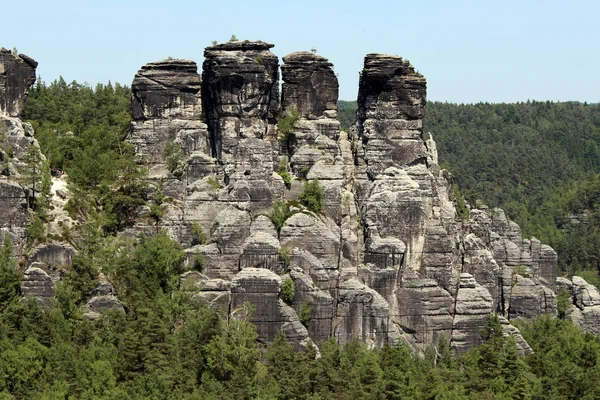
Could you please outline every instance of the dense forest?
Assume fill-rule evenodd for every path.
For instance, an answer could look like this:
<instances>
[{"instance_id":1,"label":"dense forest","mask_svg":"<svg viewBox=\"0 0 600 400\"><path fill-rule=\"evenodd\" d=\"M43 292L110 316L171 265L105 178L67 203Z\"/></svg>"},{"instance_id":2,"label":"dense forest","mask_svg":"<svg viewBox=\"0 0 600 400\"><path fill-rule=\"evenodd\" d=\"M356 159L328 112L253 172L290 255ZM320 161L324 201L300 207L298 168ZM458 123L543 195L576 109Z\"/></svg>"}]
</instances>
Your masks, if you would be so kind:
<instances>
[{"instance_id":1,"label":"dense forest","mask_svg":"<svg viewBox=\"0 0 600 400\"><path fill-rule=\"evenodd\" d=\"M512 104L491 104L485 103L460 105L448 103L428 102L423 132L431 132L437 142L440 164L451 172L463 198L474 206L480 201L489 206L503 208L509 217L521 226L524 236L535 236L556 249L559 254L559 265L562 271L581 274L598 285L597 271L600 267L600 175L600 104L534 102ZM340 120L346 129L353 123L356 102L340 102Z\"/></svg>"},{"instance_id":2,"label":"dense forest","mask_svg":"<svg viewBox=\"0 0 600 400\"><path fill-rule=\"evenodd\" d=\"M35 302L20 299L18 269L11 257L10 240L4 240L0 249L0 398L199 399L506 399L597 398L600 392L600 338L584 333L565 320L544 316L534 321L521 320L518 326L535 352L527 357L518 356L513 338L505 338L498 320L491 316L481 334L484 344L465 354L453 355L443 339L420 356L404 345L373 350L358 342L341 346L332 341L299 352L291 348L281 333L271 345L258 344L254 327L247 321L253 307L246 305L227 320L193 299L179 283L179 274L185 270L185 253L165 233L133 239L115 235L128 222L133 208L145 202L144 170L134 162L132 151L124 141L129 122L130 88L112 83L90 87L61 79L48 85L40 82L33 88L23 117L33 124L42 149L52 169L68 172L75 195L69 205L71 214L80 221L78 251L59 285L53 309L39 308ZM572 108L571 115L592 141L598 127L598 109L587 105L538 103L540 109L547 107L554 116L519 139L519 129L505 126L501 110L512 107L515 126L525 125L525 108L533 114L535 105L483 105L478 118L469 116L479 107L431 103L426 129L436 133L442 159L453 172L464 197L473 204L479 198L491 205L504 205L518 222L528 212L526 231L548 240L564 240L579 229L588 237L596 221L594 193L600 182L594 175L595 150L574 143L569 151L545 137L555 124L562 124L560 140L570 142L577 133L569 128L561 107ZM126 312L114 311L91 321L82 315L81 305L98 280L100 270L113 283ZM586 267L597 250L590 238L588 253L578 253L583 245L571 240L579 268ZM340 101L340 118L345 125L353 121L355 105ZM38 211L41 220L44 214L42 204ZM560 219L571 211L572 219ZM504 190L495 189L500 181Z\"/></svg>"}]
</instances>

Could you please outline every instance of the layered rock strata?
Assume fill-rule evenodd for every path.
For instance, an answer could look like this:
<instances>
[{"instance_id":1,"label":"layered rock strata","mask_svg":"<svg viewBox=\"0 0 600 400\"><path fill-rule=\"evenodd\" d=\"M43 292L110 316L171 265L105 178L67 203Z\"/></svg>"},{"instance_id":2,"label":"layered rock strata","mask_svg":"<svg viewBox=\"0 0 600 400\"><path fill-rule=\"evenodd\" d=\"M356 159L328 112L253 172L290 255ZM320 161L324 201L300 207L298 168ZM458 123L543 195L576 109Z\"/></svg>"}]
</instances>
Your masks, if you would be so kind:
<instances>
[{"instance_id":1,"label":"layered rock strata","mask_svg":"<svg viewBox=\"0 0 600 400\"><path fill-rule=\"evenodd\" d=\"M35 82L37 62L25 55L16 55L2 47L0 53L0 240L5 234L11 238L15 255L22 255L25 244L26 228L30 221L29 208L31 194L26 191L19 179L21 175L20 171L24 164L24 159L31 146L38 146L32 126L28 123L22 122L19 118L25 104L30 87Z\"/></svg>"},{"instance_id":2,"label":"layered rock strata","mask_svg":"<svg viewBox=\"0 0 600 400\"><path fill-rule=\"evenodd\" d=\"M296 346L305 346L310 340L318 345L334 337L342 344L357 339L376 347L405 340L419 350L443 337L459 352L481 343L480 333L490 313L501 314L505 333L514 336L522 353L530 351L510 319L556 313L555 294L556 252L535 239L523 240L519 227L508 221L501 210L482 207L471 210L469 220L461 221L456 212L449 173L439 168L434 140L422 131L426 100L426 81L405 58L369 53L360 80L357 123L350 133L341 132L336 110L338 82L329 60L308 52L293 53L283 58L281 108L279 104L278 58L270 51L272 44L245 41L227 43L206 48L201 79L192 62L173 59L145 65L133 82L133 127L129 140L150 163L155 195L160 191L171 198L157 224L139 223L136 230L165 229L186 248L190 267L203 260L202 272L190 271L181 277L182 287L227 315L250 301L256 309L248 318L257 325L260 340L269 342L281 328ZM321 209L316 213L298 202L308 181L317 180L322 193ZM289 211L281 225L276 227L269 218L275 202L285 203ZM165 149L170 141L175 144L181 158L175 166ZM293 125L280 132L277 118ZM293 281L293 298L289 298L289 280Z\"/></svg>"}]
</instances>

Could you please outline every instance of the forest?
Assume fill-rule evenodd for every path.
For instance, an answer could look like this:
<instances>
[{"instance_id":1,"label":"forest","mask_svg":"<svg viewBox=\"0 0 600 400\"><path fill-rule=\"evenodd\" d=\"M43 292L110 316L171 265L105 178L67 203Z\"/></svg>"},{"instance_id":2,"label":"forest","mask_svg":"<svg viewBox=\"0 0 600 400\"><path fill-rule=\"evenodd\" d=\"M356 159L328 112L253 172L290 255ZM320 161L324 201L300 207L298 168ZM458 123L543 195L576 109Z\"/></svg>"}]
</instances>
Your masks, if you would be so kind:
<instances>
[{"instance_id":1,"label":"forest","mask_svg":"<svg viewBox=\"0 0 600 400\"><path fill-rule=\"evenodd\" d=\"M272 344L258 343L255 328L247 321L253 307L246 305L227 320L193 298L179 283L179 274L184 271L185 252L165 233L134 239L115 235L118 230L129 223L132 209L145 202L144 173L124 140L129 126L130 88L117 84L98 85L94 88L74 82L68 84L62 79L48 84L39 81L32 90L22 119L30 121L51 169L67 171L75 194L68 210L83 221L79 234L85 239L65 273L52 308L39 308L36 302L20 299L18 267L11 257L11 240L4 240L0 252L0 399L131 399L491 399L594 399L600 395L600 338L580 331L567 320L547 316L515 322L534 351L530 356L519 357L514 339L504 337L498 319L490 316L481 334L482 345L464 354L453 354L443 338L421 356L402 344L375 350L358 341L341 346L333 340L317 348L309 344L304 352L292 349L281 332ZM596 106L573 103L534 103L507 105L461 105L429 103L426 131L434 132L444 165L452 171L458 190L471 205L480 199L488 205L505 207L511 216L523 226L526 234L535 235L565 252L560 265L567 271L597 271L597 233L596 194L599 189L597 136L600 132L600 109ZM92 321L82 315L81 306L90 290L96 285L100 271L110 277L126 312L107 313ZM354 120L355 104L340 101L340 120L346 126ZM36 205L38 218L44 220L44 204ZM72 233L64 232L62 240L72 240ZM559 315L564 315L564 304L559 302ZM44 241L43 232L35 240Z\"/></svg>"}]
</instances>

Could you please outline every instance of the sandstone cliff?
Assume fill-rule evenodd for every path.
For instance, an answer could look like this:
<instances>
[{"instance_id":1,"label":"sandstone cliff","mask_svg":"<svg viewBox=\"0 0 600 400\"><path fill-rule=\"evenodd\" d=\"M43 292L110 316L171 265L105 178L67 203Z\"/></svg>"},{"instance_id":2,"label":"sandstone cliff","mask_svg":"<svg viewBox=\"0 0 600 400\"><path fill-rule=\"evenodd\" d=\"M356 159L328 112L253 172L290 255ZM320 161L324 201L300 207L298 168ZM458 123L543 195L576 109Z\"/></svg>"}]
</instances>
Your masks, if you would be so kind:
<instances>
[{"instance_id":1,"label":"sandstone cliff","mask_svg":"<svg viewBox=\"0 0 600 400\"><path fill-rule=\"evenodd\" d=\"M271 51L272 43L243 41L207 47L201 74L193 61L171 59L145 64L132 80L132 126L128 141L135 147L138 160L149 168L149 204L138 209L137 222L125 234L152 234L163 228L186 248L190 270L181 276L182 287L226 316L248 311L244 303L255 305L249 319L256 324L261 342L270 342L281 329L298 348L313 342L318 345L334 337L342 344L359 339L374 347L406 341L419 350L444 338L459 353L477 345L487 314L500 314L506 335L514 335L521 353L531 351L510 320L556 313L556 252L535 238L523 239L519 227L507 219L502 209L471 208L468 220L462 220L456 211L450 173L439 168L435 143L423 130L426 101L426 81L408 61L398 56L367 54L360 78L356 126L342 133L337 117L338 82L332 65L325 57L302 51L283 57L281 97L279 93L279 59ZM1 158L6 167L0 181L0 229L14 240L17 255L22 254L30 215L28 194L18 182L19 163L30 146L37 146L31 126L18 120L28 89L35 78L35 61L25 56L16 58L4 49L0 53ZM52 243L30 249L21 291L36 298L40 304L50 305L61 265L68 264L76 250L67 245ZM566 283L574 301L568 315L592 332L598 329L589 317L596 314L597 293L575 278ZM95 318L105 309L123 309L110 283L102 278L86 305L86 317ZM317 182L321 193L320 208L310 208L301 201L307 182Z\"/></svg>"},{"instance_id":2,"label":"sandstone cliff","mask_svg":"<svg viewBox=\"0 0 600 400\"><path fill-rule=\"evenodd\" d=\"M449 173L439 168L434 140L422 131L426 100L426 80L402 57L377 54L367 54L359 84L357 124L350 132L341 132L337 116L338 81L328 59L308 52L295 52L283 58L281 104L279 94L279 64L268 43L243 41L207 47L201 75L192 61L168 60L144 65L133 80L132 127L129 141L135 145L140 161L149 164L153 192L171 197L156 225L141 223L132 228L133 233L164 228L188 249L190 266L198 253L204 261L202 271L182 278L190 281L198 296L225 313L234 312L247 300L257 307L250 320L256 323L261 340L270 341L280 328L299 346L310 340L319 345L334 336L340 343L358 339L376 347L405 340L418 349L436 342L443 336L459 352L478 344L486 315L497 313L504 317L505 333L516 335L522 352L529 351L510 319L556 313L555 289L556 253L536 239L523 240L519 227L507 220L501 209L473 208L468 221L461 220L456 211ZM317 213L299 203L306 182L317 180L322 192L321 208ZM271 222L274 204L284 204L289 211L281 227ZM292 300L282 301L282 286L291 278L295 289ZM287 116L293 128L284 131L280 122Z\"/></svg>"}]
</instances>

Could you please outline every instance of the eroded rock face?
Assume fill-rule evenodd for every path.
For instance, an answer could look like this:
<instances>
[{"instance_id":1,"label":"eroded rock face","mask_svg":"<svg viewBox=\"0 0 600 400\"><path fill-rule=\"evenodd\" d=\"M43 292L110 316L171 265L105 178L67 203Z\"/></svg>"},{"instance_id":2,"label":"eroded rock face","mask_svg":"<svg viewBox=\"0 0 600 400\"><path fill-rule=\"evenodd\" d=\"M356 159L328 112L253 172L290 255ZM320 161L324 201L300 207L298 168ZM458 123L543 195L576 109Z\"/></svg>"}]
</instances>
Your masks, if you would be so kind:
<instances>
[{"instance_id":1,"label":"eroded rock face","mask_svg":"<svg viewBox=\"0 0 600 400\"><path fill-rule=\"evenodd\" d=\"M296 52L283 57L282 76L284 82L282 86L282 109L284 113L291 114L295 109L303 118L319 118L327 112L331 115L337 112L338 89L339 85L331 64L325 57L308 52Z\"/></svg>"},{"instance_id":2,"label":"eroded rock face","mask_svg":"<svg viewBox=\"0 0 600 400\"><path fill-rule=\"evenodd\" d=\"M405 58L369 53L360 79L358 122L349 135L340 131L340 123L336 120L337 80L328 59L304 51L284 56L281 111L278 93L278 60L268 43L244 41L227 43L206 48L201 80L192 62L171 59L146 65L136 76L133 86L133 129L129 140L136 145L138 155L149 160L154 185L150 198L160 191L171 199L154 229L165 229L186 248L190 266L201 256L203 272L188 271L180 277L182 288L227 316L247 312L243 302L250 302L257 309L246 317L256 324L261 342L270 342L280 329L299 348L311 341L319 345L334 337L341 343L359 339L374 347L403 340L420 350L444 337L458 353L481 343L480 333L489 314L500 313L505 334L514 336L523 355L530 350L509 319L556 312L555 291L556 252L536 239L524 240L517 225L507 220L502 210L483 207L471 210L469 221L461 221L456 212L450 174L440 169L434 140L422 132L426 101L426 81ZM299 202L307 180L317 180L321 191L321 210L315 213ZM270 219L275 200L287 204L289 212L277 228ZM297 109L299 117L287 133L278 132L276 118L294 114ZM289 306L280 299L282 286L289 276L296 290ZM181 160L173 166L164 150L168 142L176 143ZM136 227L145 233L149 227L141 223Z\"/></svg>"},{"instance_id":3,"label":"eroded rock face","mask_svg":"<svg viewBox=\"0 0 600 400\"><path fill-rule=\"evenodd\" d=\"M0 114L4 114L11 117L19 117L24 107L29 89L35 81L36 77L35 71L38 64L35 60L25 55L21 54L17 56L5 48L0 48Z\"/></svg>"},{"instance_id":4,"label":"eroded rock face","mask_svg":"<svg viewBox=\"0 0 600 400\"><path fill-rule=\"evenodd\" d=\"M234 154L240 138L257 138L262 139L269 134L269 120L273 121L279 111L278 58L268 50L275 45L257 41L235 41L208 47L204 53L203 75L204 85L203 94L206 116L211 134L212 154L215 158L230 161L235 159Z\"/></svg>"}]
</instances>

